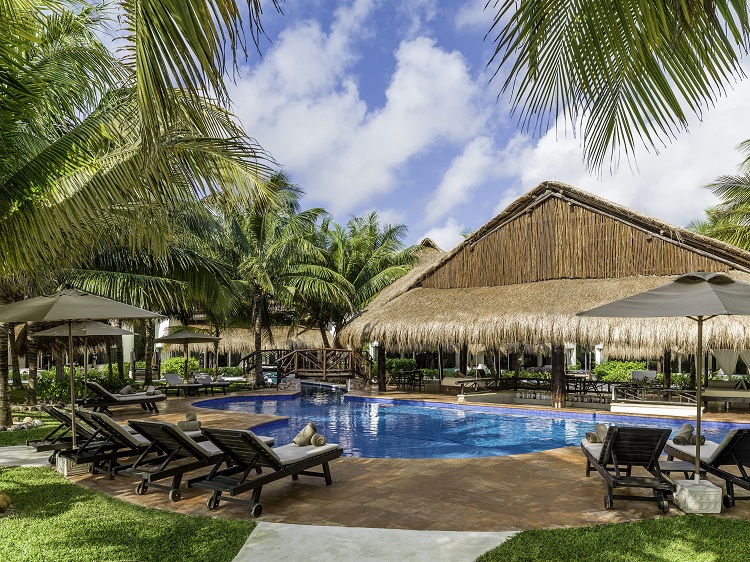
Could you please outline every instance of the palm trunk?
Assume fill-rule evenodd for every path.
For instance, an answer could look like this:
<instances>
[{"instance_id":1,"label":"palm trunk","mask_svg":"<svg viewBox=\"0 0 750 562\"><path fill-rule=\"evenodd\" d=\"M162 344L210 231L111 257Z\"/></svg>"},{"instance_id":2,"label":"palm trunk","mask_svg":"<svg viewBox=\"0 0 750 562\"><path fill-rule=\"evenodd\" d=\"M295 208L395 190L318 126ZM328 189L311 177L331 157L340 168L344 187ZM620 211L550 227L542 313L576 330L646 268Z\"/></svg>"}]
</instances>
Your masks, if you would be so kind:
<instances>
[{"instance_id":1,"label":"palm trunk","mask_svg":"<svg viewBox=\"0 0 750 562\"><path fill-rule=\"evenodd\" d=\"M219 355L219 343L217 340L213 345L213 365L214 375L217 376L219 375L218 357ZM220 331L217 325L214 332L215 337L220 337Z\"/></svg>"},{"instance_id":2,"label":"palm trunk","mask_svg":"<svg viewBox=\"0 0 750 562\"><path fill-rule=\"evenodd\" d=\"M254 333L255 357L255 368L256 386L262 386L266 383L263 375L262 356L262 321L259 313L256 318Z\"/></svg>"},{"instance_id":3,"label":"palm trunk","mask_svg":"<svg viewBox=\"0 0 750 562\"><path fill-rule=\"evenodd\" d=\"M116 351L117 355L117 365L120 379L121 378L125 377L124 362L123 337L119 335L118 342ZM118 319L118 327L122 329L122 321Z\"/></svg>"},{"instance_id":4,"label":"palm trunk","mask_svg":"<svg viewBox=\"0 0 750 562\"><path fill-rule=\"evenodd\" d=\"M64 353L58 353L53 352L53 356L55 363L55 380L58 382L65 382L64 361Z\"/></svg>"},{"instance_id":5,"label":"palm trunk","mask_svg":"<svg viewBox=\"0 0 750 562\"><path fill-rule=\"evenodd\" d=\"M8 342L8 325L5 323L0 323L0 425L7 426L11 426L11 417L9 385Z\"/></svg>"},{"instance_id":6,"label":"palm trunk","mask_svg":"<svg viewBox=\"0 0 750 562\"><path fill-rule=\"evenodd\" d=\"M108 375L110 379L113 377L113 367L112 354L113 346L109 346L107 350L107 363Z\"/></svg>"},{"instance_id":7,"label":"palm trunk","mask_svg":"<svg viewBox=\"0 0 750 562\"><path fill-rule=\"evenodd\" d=\"M16 323L10 322L8 330L10 355L12 370L12 388L15 390L19 390L23 388L20 369L19 359L17 349L17 343L15 335L15 329Z\"/></svg>"},{"instance_id":8,"label":"palm trunk","mask_svg":"<svg viewBox=\"0 0 750 562\"><path fill-rule=\"evenodd\" d=\"M147 386L151 385L153 379L152 374L152 363L154 347L155 331L155 323L153 319L147 319L145 322L145 336L144 340L145 348L145 367L144 384Z\"/></svg>"},{"instance_id":9,"label":"palm trunk","mask_svg":"<svg viewBox=\"0 0 750 562\"><path fill-rule=\"evenodd\" d=\"M28 377L27 404L32 405L36 405L37 401L36 389L37 385L38 355L38 344L36 338L33 337L36 327L36 323L32 322L28 326L27 333L28 337L27 346L27 363L29 371Z\"/></svg>"},{"instance_id":10,"label":"palm trunk","mask_svg":"<svg viewBox=\"0 0 750 562\"><path fill-rule=\"evenodd\" d=\"M320 331L324 347L329 348L330 347L329 343L328 334L325 323L321 322L320 322L318 326Z\"/></svg>"}]
</instances>

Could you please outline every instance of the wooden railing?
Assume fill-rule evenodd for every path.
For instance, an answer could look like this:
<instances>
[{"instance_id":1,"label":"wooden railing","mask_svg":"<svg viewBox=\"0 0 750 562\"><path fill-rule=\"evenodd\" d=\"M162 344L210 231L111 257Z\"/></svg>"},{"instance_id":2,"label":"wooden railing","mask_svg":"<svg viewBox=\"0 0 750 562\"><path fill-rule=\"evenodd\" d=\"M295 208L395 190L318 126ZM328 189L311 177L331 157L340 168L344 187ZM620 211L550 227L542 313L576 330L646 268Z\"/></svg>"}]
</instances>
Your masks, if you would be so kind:
<instances>
[{"instance_id":1,"label":"wooden railing","mask_svg":"<svg viewBox=\"0 0 750 562\"><path fill-rule=\"evenodd\" d=\"M280 357L277 361L277 382L292 374L299 378L317 378L325 381L329 379L358 378L369 379L370 375L372 362L371 358L356 351L345 349L319 348L315 349L301 349L290 351Z\"/></svg>"}]
</instances>

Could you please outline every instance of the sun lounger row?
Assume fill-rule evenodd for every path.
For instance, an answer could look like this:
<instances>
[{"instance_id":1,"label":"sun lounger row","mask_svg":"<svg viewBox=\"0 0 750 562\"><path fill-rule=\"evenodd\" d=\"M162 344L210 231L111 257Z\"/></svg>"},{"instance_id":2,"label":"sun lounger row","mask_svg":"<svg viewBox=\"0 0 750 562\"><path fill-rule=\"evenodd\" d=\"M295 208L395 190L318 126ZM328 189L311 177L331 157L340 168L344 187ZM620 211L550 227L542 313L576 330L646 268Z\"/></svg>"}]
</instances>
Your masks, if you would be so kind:
<instances>
[{"instance_id":1,"label":"sun lounger row","mask_svg":"<svg viewBox=\"0 0 750 562\"><path fill-rule=\"evenodd\" d=\"M44 408L61 425L43 439L26 443L40 450L53 450L52 463L56 454L80 464L89 464L89 472L104 472L110 478L121 474L137 478L136 494L143 495L151 488L166 490L171 501L180 501L182 479L185 474L203 469L210 471L188 480L188 487L209 489L212 493L207 502L209 509L216 509L224 492L223 500L240 501L234 497L251 490L250 511L255 518L261 515L260 495L263 485L289 476L296 481L300 475L323 477L327 486L332 483L329 462L341 456L343 450L336 444L298 446L291 444L272 449L274 438L259 436L248 430L210 429L183 431L176 425L162 421L130 420L127 427L119 424L103 413L82 409L76 411L77 448L72 448L70 433L73 421L68 411L53 407ZM157 483L166 479L172 479L168 485ZM320 466L320 473L309 469Z\"/></svg>"}]
</instances>

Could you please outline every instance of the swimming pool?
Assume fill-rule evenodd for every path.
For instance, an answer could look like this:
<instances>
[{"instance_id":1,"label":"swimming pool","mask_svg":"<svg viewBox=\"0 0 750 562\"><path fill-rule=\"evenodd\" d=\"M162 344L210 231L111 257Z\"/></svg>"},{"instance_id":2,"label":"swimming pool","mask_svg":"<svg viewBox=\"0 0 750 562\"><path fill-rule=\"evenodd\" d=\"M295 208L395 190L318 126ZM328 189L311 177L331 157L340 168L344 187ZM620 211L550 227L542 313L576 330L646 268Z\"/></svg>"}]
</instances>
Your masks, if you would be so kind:
<instances>
[{"instance_id":1,"label":"swimming pool","mask_svg":"<svg viewBox=\"0 0 750 562\"><path fill-rule=\"evenodd\" d=\"M371 458L455 458L501 456L542 451L567 446L578 446L587 431L592 431L596 423L669 428L676 431L686 420L645 418L583 412L560 412L511 408L498 408L476 405L356 397L318 387L303 385L300 394L280 396L252 396L219 398L196 402L195 406L223 410L284 416L289 418L252 428L254 432L275 437L277 443L289 443L308 421L314 421L321 435L345 448L344 456ZM708 440L720 441L735 424L703 422L702 429Z\"/></svg>"}]
</instances>

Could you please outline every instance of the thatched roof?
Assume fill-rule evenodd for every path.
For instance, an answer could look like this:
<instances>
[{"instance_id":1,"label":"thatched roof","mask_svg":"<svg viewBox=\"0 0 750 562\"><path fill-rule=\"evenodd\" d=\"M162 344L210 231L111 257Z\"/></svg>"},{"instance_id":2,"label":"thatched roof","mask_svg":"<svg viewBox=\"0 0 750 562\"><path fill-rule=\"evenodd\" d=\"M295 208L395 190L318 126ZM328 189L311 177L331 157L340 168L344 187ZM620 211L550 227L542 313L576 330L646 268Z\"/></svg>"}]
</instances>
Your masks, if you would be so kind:
<instances>
[{"instance_id":1,"label":"thatched roof","mask_svg":"<svg viewBox=\"0 0 750 562\"><path fill-rule=\"evenodd\" d=\"M263 349L284 349L323 348L323 341L319 330L305 327L273 326L272 331L273 341L264 336L263 341ZM244 328L230 328L220 331L219 353L237 353L250 352L254 350L254 338L252 330ZM213 351L213 344L191 344L190 349L196 351ZM333 342L333 335L329 335L329 342Z\"/></svg>"},{"instance_id":2,"label":"thatched roof","mask_svg":"<svg viewBox=\"0 0 750 562\"><path fill-rule=\"evenodd\" d=\"M547 181L522 197L429 268L392 290L387 301L376 300L341 333L342 340L353 347L372 340L384 343L387 348L414 349L446 345L480 344L490 349L501 349L507 342L609 344L621 350L640 350L649 354L668 348L693 350L696 339L696 324L688 319L617 319L576 317L576 313L665 284L680 274L694 270L723 271L734 278L750 283L750 253L647 216L562 184ZM750 318L720 318L706 322L704 330L708 346L740 349L750 347ZM506 255L513 255L514 262L498 264Z\"/></svg>"}]
</instances>

